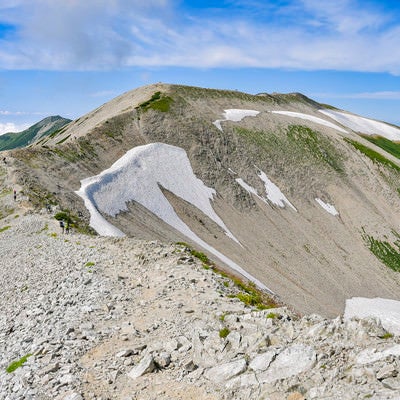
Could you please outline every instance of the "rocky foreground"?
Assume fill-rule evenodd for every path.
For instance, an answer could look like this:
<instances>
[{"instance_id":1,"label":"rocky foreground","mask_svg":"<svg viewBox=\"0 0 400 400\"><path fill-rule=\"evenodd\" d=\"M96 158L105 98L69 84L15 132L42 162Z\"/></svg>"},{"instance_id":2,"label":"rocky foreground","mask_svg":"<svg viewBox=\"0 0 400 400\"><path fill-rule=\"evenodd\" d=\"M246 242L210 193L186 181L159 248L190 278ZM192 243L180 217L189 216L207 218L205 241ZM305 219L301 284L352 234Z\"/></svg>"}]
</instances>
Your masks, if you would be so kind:
<instances>
[{"instance_id":1,"label":"rocky foreground","mask_svg":"<svg viewBox=\"0 0 400 400\"><path fill-rule=\"evenodd\" d=\"M87 399L290 399L400 399L400 337L385 331L377 320L344 320L340 317L330 320L314 315L299 317L284 307L260 311L248 307L235 296L237 289L232 281L206 268L181 246L139 241L131 238L113 239L61 233L56 221L50 215L43 213L0 220L0 399L76 400Z\"/></svg>"}]
</instances>

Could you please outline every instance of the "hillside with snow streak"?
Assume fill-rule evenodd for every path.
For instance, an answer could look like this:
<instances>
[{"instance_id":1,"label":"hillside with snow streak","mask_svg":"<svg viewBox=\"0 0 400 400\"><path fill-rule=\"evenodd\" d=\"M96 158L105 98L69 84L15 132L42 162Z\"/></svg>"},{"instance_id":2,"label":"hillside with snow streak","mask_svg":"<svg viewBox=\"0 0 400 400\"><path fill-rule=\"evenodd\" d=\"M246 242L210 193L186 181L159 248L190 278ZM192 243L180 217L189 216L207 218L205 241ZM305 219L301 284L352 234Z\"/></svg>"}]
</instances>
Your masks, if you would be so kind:
<instances>
[{"instance_id":1,"label":"hillside with snow streak","mask_svg":"<svg viewBox=\"0 0 400 400\"><path fill-rule=\"evenodd\" d=\"M216 213L211 204L215 190L206 186L202 181L195 176L186 153L182 148L161 143L153 143L133 148L118 160L109 168L98 175L81 180L81 189L76 192L83 198L91 216L90 224L99 234L107 236L120 236L124 234L102 217L101 212L113 217L124 211L128 211L128 203L134 201L142 205L166 223L216 256L225 263L261 288L270 291L267 287L226 256L204 241L187 226L179 217L170 203L162 192L162 187L196 207L212 220L219 225L226 235L240 246L239 242Z\"/></svg>"},{"instance_id":2,"label":"hillside with snow streak","mask_svg":"<svg viewBox=\"0 0 400 400\"><path fill-rule=\"evenodd\" d=\"M330 110L324 109L326 110L318 110L323 114L333 119L337 122L344 126L353 130L353 131L368 135L376 135L381 136L393 141L400 141L400 129L383 122L378 121L370 119L356 115L343 112L339 111Z\"/></svg>"}]
</instances>

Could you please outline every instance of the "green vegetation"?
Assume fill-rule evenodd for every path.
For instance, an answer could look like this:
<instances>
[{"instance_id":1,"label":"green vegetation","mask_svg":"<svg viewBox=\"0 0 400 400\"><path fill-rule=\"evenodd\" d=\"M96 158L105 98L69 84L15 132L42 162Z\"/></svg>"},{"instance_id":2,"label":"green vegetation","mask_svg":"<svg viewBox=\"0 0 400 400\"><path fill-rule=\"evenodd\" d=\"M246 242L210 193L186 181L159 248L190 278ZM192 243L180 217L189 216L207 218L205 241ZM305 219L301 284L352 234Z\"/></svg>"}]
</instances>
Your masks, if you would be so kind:
<instances>
[{"instance_id":1,"label":"green vegetation","mask_svg":"<svg viewBox=\"0 0 400 400\"><path fill-rule=\"evenodd\" d=\"M186 247L187 251L194 257L198 258L199 260L203 262L203 267L206 269L210 268L211 262L207 256L202 252L200 252L192 248L191 247L191 246L184 242L176 242L177 245Z\"/></svg>"},{"instance_id":2,"label":"green vegetation","mask_svg":"<svg viewBox=\"0 0 400 400\"><path fill-rule=\"evenodd\" d=\"M71 211L67 209L64 209L64 210L57 213L57 214L53 217L59 221L63 221L66 223L64 224L69 224L69 228L74 230L83 234L93 235L94 234L94 230L90 227L82 223L81 219Z\"/></svg>"},{"instance_id":3,"label":"green vegetation","mask_svg":"<svg viewBox=\"0 0 400 400\"><path fill-rule=\"evenodd\" d=\"M85 267L91 267L95 265L95 263L90 261L88 262L86 262Z\"/></svg>"},{"instance_id":4,"label":"green vegetation","mask_svg":"<svg viewBox=\"0 0 400 400\"><path fill-rule=\"evenodd\" d=\"M228 282L224 280L223 285L233 293L228 296L232 298L237 298L248 306L255 307L260 310L277 307L277 305L273 299L266 293L258 288L251 282L246 282L234 275L218 268L215 264L210 261L206 255L191 248L191 246L184 242L177 242L176 244L180 246L184 246L186 251L195 257L201 260L205 269L210 269L215 273L221 276L221 277L229 279L232 283L232 285Z\"/></svg>"},{"instance_id":5,"label":"green vegetation","mask_svg":"<svg viewBox=\"0 0 400 400\"><path fill-rule=\"evenodd\" d=\"M400 143L394 142L386 138L379 136L373 136L363 135L364 138L387 152L400 159Z\"/></svg>"},{"instance_id":6,"label":"green vegetation","mask_svg":"<svg viewBox=\"0 0 400 400\"><path fill-rule=\"evenodd\" d=\"M344 138L345 141L350 144L358 150L369 158L375 163L378 163L385 166L390 167L400 172L400 167L396 164L385 157L379 153L362 144L358 142L348 138Z\"/></svg>"},{"instance_id":7,"label":"green vegetation","mask_svg":"<svg viewBox=\"0 0 400 400\"><path fill-rule=\"evenodd\" d=\"M388 332L387 332L383 335L379 337L382 339L389 339L393 338L394 335L392 333Z\"/></svg>"},{"instance_id":8,"label":"green vegetation","mask_svg":"<svg viewBox=\"0 0 400 400\"><path fill-rule=\"evenodd\" d=\"M273 159L273 158L281 160L282 158L289 159L291 164L296 163L300 165L309 165L310 161L318 166L324 165L332 169L341 174L344 173L343 157L328 138L313 130L305 126L299 125L291 125L282 132L267 132L247 129L242 127L234 127L235 132L240 136L253 145L257 152L264 152L264 158Z\"/></svg>"},{"instance_id":9,"label":"green vegetation","mask_svg":"<svg viewBox=\"0 0 400 400\"><path fill-rule=\"evenodd\" d=\"M274 319L278 317L278 314L271 312L267 314L266 317L266 318L270 319Z\"/></svg>"},{"instance_id":10,"label":"green vegetation","mask_svg":"<svg viewBox=\"0 0 400 400\"><path fill-rule=\"evenodd\" d=\"M20 359L16 361L14 361L6 368L6 372L8 373L12 373L13 372L24 364L31 355L32 357L32 354L27 354Z\"/></svg>"},{"instance_id":11,"label":"green vegetation","mask_svg":"<svg viewBox=\"0 0 400 400\"><path fill-rule=\"evenodd\" d=\"M23 131L18 133L9 133L0 136L0 151L24 147L29 145L31 143L36 139L38 139L37 136L46 124L51 124L51 128L44 132L39 134L42 136L47 136L53 134L58 131L62 127L70 122L70 120L57 116L53 117L48 117L34 125Z\"/></svg>"},{"instance_id":12,"label":"green vegetation","mask_svg":"<svg viewBox=\"0 0 400 400\"><path fill-rule=\"evenodd\" d=\"M323 163L327 164L335 170L336 172L343 173L344 169L342 164L340 161L340 156L337 151L327 138L324 137L317 132L305 126L297 125L290 125L287 130L287 137L294 142L300 147L304 149L307 153Z\"/></svg>"},{"instance_id":13,"label":"green vegetation","mask_svg":"<svg viewBox=\"0 0 400 400\"><path fill-rule=\"evenodd\" d=\"M72 224L73 222L72 218L69 211L67 210L65 211L61 211L56 214L55 214L54 218L59 221L63 221L67 223Z\"/></svg>"},{"instance_id":14,"label":"green vegetation","mask_svg":"<svg viewBox=\"0 0 400 400\"><path fill-rule=\"evenodd\" d=\"M229 328L226 327L222 328L219 332L219 337L221 338L225 338L229 335L230 331Z\"/></svg>"},{"instance_id":15,"label":"green vegetation","mask_svg":"<svg viewBox=\"0 0 400 400\"><path fill-rule=\"evenodd\" d=\"M61 141L56 142L56 144L60 144L67 140L71 135L67 135L67 136L60 140Z\"/></svg>"},{"instance_id":16,"label":"green vegetation","mask_svg":"<svg viewBox=\"0 0 400 400\"><path fill-rule=\"evenodd\" d=\"M135 108L142 110L142 111L146 111L149 109L151 109L162 112L168 112L170 108L170 106L173 101L171 97L164 95L160 92L155 92L150 99L142 103L137 107Z\"/></svg>"},{"instance_id":17,"label":"green vegetation","mask_svg":"<svg viewBox=\"0 0 400 400\"><path fill-rule=\"evenodd\" d=\"M9 225L5 226L1 228L0 229L0 233L5 231L11 228L11 226L7 226Z\"/></svg>"},{"instance_id":18,"label":"green vegetation","mask_svg":"<svg viewBox=\"0 0 400 400\"><path fill-rule=\"evenodd\" d=\"M372 253L381 261L387 266L395 271L400 272L400 241L398 240L395 241L394 245L393 245L387 241L382 241L378 240L371 236L366 234L364 230L362 236L367 245Z\"/></svg>"}]
</instances>

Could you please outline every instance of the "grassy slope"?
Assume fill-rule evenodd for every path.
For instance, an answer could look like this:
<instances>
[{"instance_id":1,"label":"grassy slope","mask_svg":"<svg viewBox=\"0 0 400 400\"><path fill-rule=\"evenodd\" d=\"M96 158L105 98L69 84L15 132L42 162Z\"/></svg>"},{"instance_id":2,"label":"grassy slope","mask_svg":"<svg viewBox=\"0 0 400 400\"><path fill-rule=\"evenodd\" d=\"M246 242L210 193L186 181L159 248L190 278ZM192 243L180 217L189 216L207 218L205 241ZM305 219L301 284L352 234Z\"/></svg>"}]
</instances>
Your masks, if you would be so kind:
<instances>
[{"instance_id":1,"label":"grassy slope","mask_svg":"<svg viewBox=\"0 0 400 400\"><path fill-rule=\"evenodd\" d=\"M64 126L71 120L60 117L49 117L44 120L19 133L10 133L0 136L0 151L7 150L24 147L30 144L34 139L43 126L43 121L49 120L48 124L52 122L57 118L56 122L52 124L51 128L44 132L42 136L50 135Z\"/></svg>"}]
</instances>

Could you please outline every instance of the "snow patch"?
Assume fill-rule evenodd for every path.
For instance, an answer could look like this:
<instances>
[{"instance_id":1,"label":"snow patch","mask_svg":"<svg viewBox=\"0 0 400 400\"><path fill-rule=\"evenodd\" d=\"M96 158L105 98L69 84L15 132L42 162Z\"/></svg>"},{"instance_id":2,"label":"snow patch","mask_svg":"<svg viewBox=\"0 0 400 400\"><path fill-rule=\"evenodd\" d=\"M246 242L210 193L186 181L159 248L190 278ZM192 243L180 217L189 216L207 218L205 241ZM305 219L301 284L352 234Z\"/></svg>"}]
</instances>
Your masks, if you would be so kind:
<instances>
[{"instance_id":1,"label":"snow patch","mask_svg":"<svg viewBox=\"0 0 400 400\"><path fill-rule=\"evenodd\" d=\"M379 318L385 330L393 334L400 335L400 301L378 298L367 298L355 297L346 301L344 316L345 319L349 319L353 317L362 318L374 317Z\"/></svg>"},{"instance_id":2,"label":"snow patch","mask_svg":"<svg viewBox=\"0 0 400 400\"><path fill-rule=\"evenodd\" d=\"M94 208L114 217L122 211L128 211L127 202L136 201L151 211L164 221L181 232L187 230L187 226L181 221L162 192L161 186L198 208L224 230L228 236L238 243L236 239L213 209L210 202L215 194L215 190L204 185L202 181L195 176L186 153L183 149L161 143L154 143L134 148L129 151L109 168L98 175L81 181L82 186L78 194L90 200Z\"/></svg>"},{"instance_id":3,"label":"snow patch","mask_svg":"<svg viewBox=\"0 0 400 400\"><path fill-rule=\"evenodd\" d=\"M285 208L285 204L291 207L295 211L297 212L297 210L280 190L267 176L263 171L259 170L258 173L259 178L264 182L267 198L271 203L281 208ZM269 202L263 197L258 194L257 190L250 185L245 182L242 178L237 178L235 181L241 186L249 193L254 195L261 200L267 204Z\"/></svg>"},{"instance_id":4,"label":"snow patch","mask_svg":"<svg viewBox=\"0 0 400 400\"><path fill-rule=\"evenodd\" d=\"M223 113L224 119L214 121L213 123L218 129L222 131L223 130L221 124L221 122L229 120L229 121L238 122L242 120L244 118L248 116L255 116L259 114L259 111L254 110L234 109L228 109L223 111L225 112Z\"/></svg>"},{"instance_id":5,"label":"snow patch","mask_svg":"<svg viewBox=\"0 0 400 400\"><path fill-rule=\"evenodd\" d=\"M272 293L266 286L224 255L197 236L179 217L161 190L162 187L195 206L220 226L231 239L240 244L212 208L210 201L216 193L214 189L208 187L199 179L195 176L186 153L183 149L162 143L154 143L136 147L129 151L109 168L98 175L82 180L80 190L75 192L84 199L85 204L91 215L90 224L99 234L109 236L123 236L122 232L104 219L100 213L101 212L114 217L119 213L128 210L127 203L134 200L149 210L165 222L217 257L226 264L254 283L259 287Z\"/></svg>"},{"instance_id":6,"label":"snow patch","mask_svg":"<svg viewBox=\"0 0 400 400\"><path fill-rule=\"evenodd\" d=\"M328 203L323 202L321 199L317 198L315 198L315 201L326 211L334 216L338 216L339 214L339 213L335 208L334 206Z\"/></svg>"},{"instance_id":7,"label":"snow patch","mask_svg":"<svg viewBox=\"0 0 400 400\"><path fill-rule=\"evenodd\" d=\"M335 120L341 124L353 130L353 131L363 133L369 135L378 135L386 138L393 141L400 141L400 129L389 125L385 123L362 117L342 112L331 110L320 110L318 111L328 116Z\"/></svg>"},{"instance_id":8,"label":"snow patch","mask_svg":"<svg viewBox=\"0 0 400 400\"><path fill-rule=\"evenodd\" d=\"M285 204L292 208L293 210L297 212L297 210L290 202L286 197L281 191L278 186L273 183L267 176L263 171L259 170L258 175L264 183L267 197L270 202L284 209Z\"/></svg>"},{"instance_id":9,"label":"snow patch","mask_svg":"<svg viewBox=\"0 0 400 400\"><path fill-rule=\"evenodd\" d=\"M310 115L302 113L286 111L271 111L271 113L273 113L280 114L302 119L311 121L337 130L343 133L348 133L347 131L337 125L323 119Z\"/></svg>"}]
</instances>

